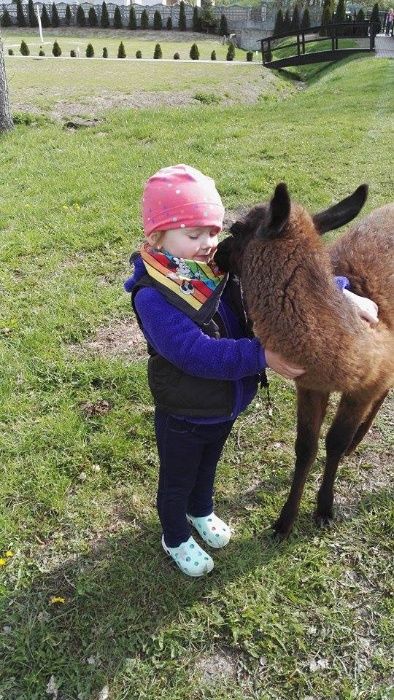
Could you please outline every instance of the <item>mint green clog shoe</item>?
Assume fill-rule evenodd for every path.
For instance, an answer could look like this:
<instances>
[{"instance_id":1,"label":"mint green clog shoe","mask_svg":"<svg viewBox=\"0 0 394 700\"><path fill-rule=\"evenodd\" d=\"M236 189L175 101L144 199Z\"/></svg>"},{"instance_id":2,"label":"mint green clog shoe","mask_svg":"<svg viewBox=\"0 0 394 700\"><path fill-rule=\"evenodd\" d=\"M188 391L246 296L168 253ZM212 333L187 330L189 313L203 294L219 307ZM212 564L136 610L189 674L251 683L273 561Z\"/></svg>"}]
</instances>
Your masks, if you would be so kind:
<instances>
[{"instance_id":1,"label":"mint green clog shoe","mask_svg":"<svg viewBox=\"0 0 394 700\"><path fill-rule=\"evenodd\" d=\"M173 560L182 572L187 575L193 577L200 577L210 572L214 567L214 563L212 559L198 544L191 535L188 540L177 547L172 548L167 546L164 541L164 536L162 536L162 545L164 550Z\"/></svg>"},{"instance_id":2,"label":"mint green clog shoe","mask_svg":"<svg viewBox=\"0 0 394 700\"><path fill-rule=\"evenodd\" d=\"M209 545L214 548L221 548L227 545L231 537L231 531L228 525L213 513L203 517L196 517L189 515L186 516L189 522L197 531L203 540Z\"/></svg>"}]
</instances>

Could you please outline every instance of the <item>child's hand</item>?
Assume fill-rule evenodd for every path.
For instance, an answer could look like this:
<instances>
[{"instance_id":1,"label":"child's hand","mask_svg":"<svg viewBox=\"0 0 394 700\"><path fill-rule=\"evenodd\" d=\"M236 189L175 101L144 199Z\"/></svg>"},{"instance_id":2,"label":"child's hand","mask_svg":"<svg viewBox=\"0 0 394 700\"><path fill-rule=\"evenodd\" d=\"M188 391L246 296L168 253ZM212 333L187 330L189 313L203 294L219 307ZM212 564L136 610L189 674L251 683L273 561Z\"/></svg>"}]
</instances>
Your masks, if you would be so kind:
<instances>
[{"instance_id":1,"label":"child's hand","mask_svg":"<svg viewBox=\"0 0 394 700\"><path fill-rule=\"evenodd\" d=\"M295 366L289 364L282 356L277 353L270 351L266 349L265 354L266 360L269 368L285 378L293 380L305 373L305 370Z\"/></svg>"},{"instance_id":2,"label":"child's hand","mask_svg":"<svg viewBox=\"0 0 394 700\"><path fill-rule=\"evenodd\" d=\"M362 297L353 293L344 288L343 293L357 306L357 310L361 318L365 320L370 324L374 326L379 322L378 313L378 307L375 302L366 297Z\"/></svg>"}]
</instances>

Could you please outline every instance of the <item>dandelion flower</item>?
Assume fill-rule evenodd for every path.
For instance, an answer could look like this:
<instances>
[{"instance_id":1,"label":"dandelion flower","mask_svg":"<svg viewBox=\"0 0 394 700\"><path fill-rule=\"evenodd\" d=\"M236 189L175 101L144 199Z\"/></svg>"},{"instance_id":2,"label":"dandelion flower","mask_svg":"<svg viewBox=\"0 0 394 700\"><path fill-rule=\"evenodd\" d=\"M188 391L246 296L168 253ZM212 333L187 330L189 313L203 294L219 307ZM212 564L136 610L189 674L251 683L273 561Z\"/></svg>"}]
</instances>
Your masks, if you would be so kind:
<instances>
[{"instance_id":1,"label":"dandelion flower","mask_svg":"<svg viewBox=\"0 0 394 700\"><path fill-rule=\"evenodd\" d=\"M0 566L5 566L7 563L6 559L2 558L0 558Z\"/></svg>"},{"instance_id":2,"label":"dandelion flower","mask_svg":"<svg viewBox=\"0 0 394 700\"><path fill-rule=\"evenodd\" d=\"M8 550L7 552L6 550L5 557L9 558L14 556L14 552L10 550Z\"/></svg>"},{"instance_id":3,"label":"dandelion flower","mask_svg":"<svg viewBox=\"0 0 394 700\"><path fill-rule=\"evenodd\" d=\"M61 604L65 603L65 598L60 596L51 596L50 601L51 604Z\"/></svg>"}]
</instances>

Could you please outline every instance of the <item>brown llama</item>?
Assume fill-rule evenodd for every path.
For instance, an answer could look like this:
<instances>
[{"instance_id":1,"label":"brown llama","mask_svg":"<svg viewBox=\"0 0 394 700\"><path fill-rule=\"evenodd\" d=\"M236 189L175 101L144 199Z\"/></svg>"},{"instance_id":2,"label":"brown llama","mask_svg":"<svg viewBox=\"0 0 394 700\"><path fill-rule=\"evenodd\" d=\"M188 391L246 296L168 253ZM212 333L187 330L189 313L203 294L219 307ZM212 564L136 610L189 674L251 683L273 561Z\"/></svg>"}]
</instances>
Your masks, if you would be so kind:
<instances>
[{"instance_id":1,"label":"brown llama","mask_svg":"<svg viewBox=\"0 0 394 700\"><path fill-rule=\"evenodd\" d=\"M277 186L270 205L258 205L230 228L231 235L219 245L215 258L220 268L240 275L248 315L253 323L254 332L264 347L279 353L289 362L305 368L305 374L296 379L297 393L297 426L295 470L291 489L274 528L279 536L286 537L293 527L308 474L317 453L319 433L331 392L340 392L341 396L335 417L326 437L326 462L314 517L319 524L328 524L333 516L334 483L338 465L342 457L354 450L368 430L394 381L394 203L373 211L332 245L324 246L319 235L344 225L358 214L367 197L367 185L362 185L351 196L327 210L312 216L300 205L291 203L285 183ZM379 308L379 323L374 328L360 318L355 306L335 285L334 274L349 277L352 292L375 300Z\"/></svg>"}]
</instances>

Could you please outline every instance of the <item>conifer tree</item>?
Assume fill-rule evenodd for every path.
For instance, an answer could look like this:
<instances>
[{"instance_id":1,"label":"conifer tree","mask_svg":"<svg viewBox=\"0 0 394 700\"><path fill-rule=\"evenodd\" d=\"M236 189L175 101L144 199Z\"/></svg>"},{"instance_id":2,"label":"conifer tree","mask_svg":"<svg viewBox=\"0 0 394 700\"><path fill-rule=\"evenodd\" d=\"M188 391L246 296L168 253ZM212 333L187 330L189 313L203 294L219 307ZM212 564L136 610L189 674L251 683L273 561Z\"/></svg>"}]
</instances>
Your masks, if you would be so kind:
<instances>
[{"instance_id":1,"label":"conifer tree","mask_svg":"<svg viewBox=\"0 0 394 700\"><path fill-rule=\"evenodd\" d=\"M249 62L253 62L253 51L247 51L246 56L246 61Z\"/></svg>"},{"instance_id":2,"label":"conifer tree","mask_svg":"<svg viewBox=\"0 0 394 700\"><path fill-rule=\"evenodd\" d=\"M45 3L42 7L41 14L41 23L43 28L47 28L51 26L51 22Z\"/></svg>"},{"instance_id":3,"label":"conifer tree","mask_svg":"<svg viewBox=\"0 0 394 700\"><path fill-rule=\"evenodd\" d=\"M9 13L7 8L4 8L3 15L2 13L1 20L1 26L3 27L7 27L12 26L12 21Z\"/></svg>"},{"instance_id":4,"label":"conifer tree","mask_svg":"<svg viewBox=\"0 0 394 700\"><path fill-rule=\"evenodd\" d=\"M235 48L233 43L230 43L228 47L226 58L226 61L232 61L234 60L235 52Z\"/></svg>"},{"instance_id":5,"label":"conifer tree","mask_svg":"<svg viewBox=\"0 0 394 700\"><path fill-rule=\"evenodd\" d=\"M161 47L159 43L158 42L155 46L153 58L156 59L161 59L162 57L162 51Z\"/></svg>"},{"instance_id":6,"label":"conifer tree","mask_svg":"<svg viewBox=\"0 0 394 700\"><path fill-rule=\"evenodd\" d=\"M196 43L193 43L190 50L189 55L190 59L195 60L199 60L199 51L198 47Z\"/></svg>"},{"instance_id":7,"label":"conifer tree","mask_svg":"<svg viewBox=\"0 0 394 700\"><path fill-rule=\"evenodd\" d=\"M55 2L53 2L51 10L51 21L52 27L56 28L59 27L60 22L57 7Z\"/></svg>"},{"instance_id":8,"label":"conifer tree","mask_svg":"<svg viewBox=\"0 0 394 700\"><path fill-rule=\"evenodd\" d=\"M62 52L60 47L57 41L55 41L53 45L52 52L53 56L56 57L57 57L61 56Z\"/></svg>"},{"instance_id":9,"label":"conifer tree","mask_svg":"<svg viewBox=\"0 0 394 700\"><path fill-rule=\"evenodd\" d=\"M74 50L70 50L70 57L71 57L75 58L76 56L76 51Z\"/></svg>"},{"instance_id":10,"label":"conifer tree","mask_svg":"<svg viewBox=\"0 0 394 700\"><path fill-rule=\"evenodd\" d=\"M130 6L129 17L128 28L131 30L136 30L137 28L137 24L135 10L133 5Z\"/></svg>"},{"instance_id":11,"label":"conifer tree","mask_svg":"<svg viewBox=\"0 0 394 700\"><path fill-rule=\"evenodd\" d=\"M216 61L217 59L216 52L214 49L211 53L211 61Z\"/></svg>"},{"instance_id":12,"label":"conifer tree","mask_svg":"<svg viewBox=\"0 0 394 700\"><path fill-rule=\"evenodd\" d=\"M156 30L162 30L163 27L162 18L160 11L156 10L154 14L153 24L153 28Z\"/></svg>"},{"instance_id":13,"label":"conifer tree","mask_svg":"<svg viewBox=\"0 0 394 700\"><path fill-rule=\"evenodd\" d=\"M25 56L29 56L30 55L30 51L27 44L23 39L21 42L20 49L20 51L21 55Z\"/></svg>"},{"instance_id":14,"label":"conifer tree","mask_svg":"<svg viewBox=\"0 0 394 700\"><path fill-rule=\"evenodd\" d=\"M114 20L113 27L117 29L121 29L123 26L122 17L119 6L115 6L114 16Z\"/></svg>"},{"instance_id":15,"label":"conifer tree","mask_svg":"<svg viewBox=\"0 0 394 700\"><path fill-rule=\"evenodd\" d=\"M197 32L201 30L201 26L200 21L198 7L194 5L193 10L192 25L193 31Z\"/></svg>"},{"instance_id":16,"label":"conifer tree","mask_svg":"<svg viewBox=\"0 0 394 700\"><path fill-rule=\"evenodd\" d=\"M287 8L284 18L283 28L284 32L289 32L291 29L291 21L289 8L288 10Z\"/></svg>"},{"instance_id":17,"label":"conifer tree","mask_svg":"<svg viewBox=\"0 0 394 700\"><path fill-rule=\"evenodd\" d=\"M338 0L338 2L335 14L334 19L336 23L341 23L345 22L346 18L345 1L346 0Z\"/></svg>"},{"instance_id":18,"label":"conifer tree","mask_svg":"<svg viewBox=\"0 0 394 700\"><path fill-rule=\"evenodd\" d=\"M284 32L284 22L283 13L281 8L279 8L279 9L276 16L274 29L273 33L274 35L281 34Z\"/></svg>"},{"instance_id":19,"label":"conifer tree","mask_svg":"<svg viewBox=\"0 0 394 700\"><path fill-rule=\"evenodd\" d=\"M17 23L18 27L25 27L27 23L26 24L26 19L24 13L22 4L21 0L17 0Z\"/></svg>"},{"instance_id":20,"label":"conifer tree","mask_svg":"<svg viewBox=\"0 0 394 700\"><path fill-rule=\"evenodd\" d=\"M300 20L298 4L296 3L294 7L291 23L291 31L296 32L299 30L300 26Z\"/></svg>"},{"instance_id":21,"label":"conifer tree","mask_svg":"<svg viewBox=\"0 0 394 700\"><path fill-rule=\"evenodd\" d=\"M310 16L308 7L306 7L303 13L301 24L301 28L305 30L309 29L311 25L310 20Z\"/></svg>"},{"instance_id":22,"label":"conifer tree","mask_svg":"<svg viewBox=\"0 0 394 700\"><path fill-rule=\"evenodd\" d=\"M186 18L185 5L184 0L181 0L179 7L179 16L178 27L180 31L186 31L187 26L186 25Z\"/></svg>"},{"instance_id":23,"label":"conifer tree","mask_svg":"<svg viewBox=\"0 0 394 700\"><path fill-rule=\"evenodd\" d=\"M225 36L229 34L228 28L228 24L226 16L227 15L221 14L219 25L219 31L220 35Z\"/></svg>"},{"instance_id":24,"label":"conifer tree","mask_svg":"<svg viewBox=\"0 0 394 700\"><path fill-rule=\"evenodd\" d=\"M84 11L81 5L79 5L77 9L76 17L76 21L78 26L83 27L86 25L86 19Z\"/></svg>"},{"instance_id":25,"label":"conifer tree","mask_svg":"<svg viewBox=\"0 0 394 700\"><path fill-rule=\"evenodd\" d=\"M322 14L321 23L322 26L320 32L320 36L326 36L327 34L327 28L328 26L331 22L331 11L330 0L324 0L323 10Z\"/></svg>"},{"instance_id":26,"label":"conifer tree","mask_svg":"<svg viewBox=\"0 0 394 700\"><path fill-rule=\"evenodd\" d=\"M45 56L45 52L40 48L38 55L41 57L44 57Z\"/></svg>"},{"instance_id":27,"label":"conifer tree","mask_svg":"<svg viewBox=\"0 0 394 700\"><path fill-rule=\"evenodd\" d=\"M103 53L102 57L104 58L108 58L108 50L105 46L103 49Z\"/></svg>"},{"instance_id":28,"label":"conifer tree","mask_svg":"<svg viewBox=\"0 0 394 700\"><path fill-rule=\"evenodd\" d=\"M107 28L110 26L109 17L107 6L105 0L102 4L101 11L100 26L103 28Z\"/></svg>"},{"instance_id":29,"label":"conifer tree","mask_svg":"<svg viewBox=\"0 0 394 700\"><path fill-rule=\"evenodd\" d=\"M175 60L180 60L180 54L177 52L175 52L173 58Z\"/></svg>"},{"instance_id":30,"label":"conifer tree","mask_svg":"<svg viewBox=\"0 0 394 700\"><path fill-rule=\"evenodd\" d=\"M93 6L89 8L88 17L89 26L92 27L97 27L98 25L98 20L96 12L94 7Z\"/></svg>"},{"instance_id":31,"label":"conifer tree","mask_svg":"<svg viewBox=\"0 0 394 700\"><path fill-rule=\"evenodd\" d=\"M136 53L136 57L137 59L141 59L142 58L142 54L141 50L137 50Z\"/></svg>"},{"instance_id":32,"label":"conifer tree","mask_svg":"<svg viewBox=\"0 0 394 700\"><path fill-rule=\"evenodd\" d=\"M72 21L72 13L69 5L67 3L65 14L65 24L66 26L70 26Z\"/></svg>"},{"instance_id":33,"label":"conifer tree","mask_svg":"<svg viewBox=\"0 0 394 700\"><path fill-rule=\"evenodd\" d=\"M363 26L358 26L355 28L355 32L357 36L364 37L368 36L368 25L366 24ZM356 23L366 22L365 21L365 14L362 8L360 8L357 14L355 19Z\"/></svg>"},{"instance_id":34,"label":"conifer tree","mask_svg":"<svg viewBox=\"0 0 394 700\"><path fill-rule=\"evenodd\" d=\"M172 30L173 28L172 19L170 15L167 20L166 25L167 30Z\"/></svg>"},{"instance_id":35,"label":"conifer tree","mask_svg":"<svg viewBox=\"0 0 394 700\"><path fill-rule=\"evenodd\" d=\"M373 7L372 12L370 17L371 25L371 29L375 35L376 34L379 33L381 29L381 24L379 16L379 4L375 3Z\"/></svg>"},{"instance_id":36,"label":"conifer tree","mask_svg":"<svg viewBox=\"0 0 394 700\"><path fill-rule=\"evenodd\" d=\"M120 44L118 50L117 57L121 59L126 58L126 54L123 42L120 42Z\"/></svg>"},{"instance_id":37,"label":"conifer tree","mask_svg":"<svg viewBox=\"0 0 394 700\"><path fill-rule=\"evenodd\" d=\"M87 46L86 51L86 56L87 58L94 57L94 49L92 44L90 42Z\"/></svg>"},{"instance_id":38,"label":"conifer tree","mask_svg":"<svg viewBox=\"0 0 394 700\"><path fill-rule=\"evenodd\" d=\"M148 29L149 27L149 17L148 13L146 9L144 9L141 14L141 17L140 21L141 25L141 29Z\"/></svg>"},{"instance_id":39,"label":"conifer tree","mask_svg":"<svg viewBox=\"0 0 394 700\"><path fill-rule=\"evenodd\" d=\"M34 7L33 2L33 0L28 0L28 19L30 27L37 27L38 25L38 21Z\"/></svg>"}]
</instances>

